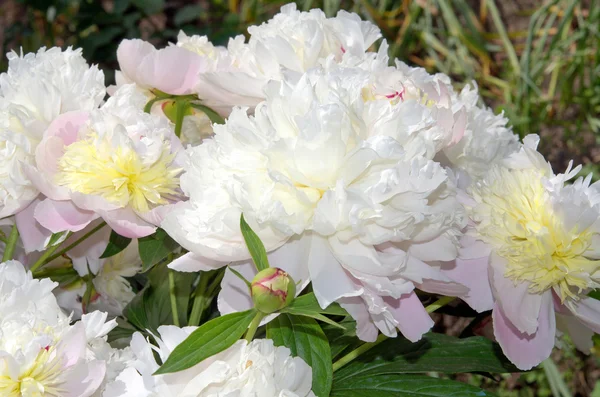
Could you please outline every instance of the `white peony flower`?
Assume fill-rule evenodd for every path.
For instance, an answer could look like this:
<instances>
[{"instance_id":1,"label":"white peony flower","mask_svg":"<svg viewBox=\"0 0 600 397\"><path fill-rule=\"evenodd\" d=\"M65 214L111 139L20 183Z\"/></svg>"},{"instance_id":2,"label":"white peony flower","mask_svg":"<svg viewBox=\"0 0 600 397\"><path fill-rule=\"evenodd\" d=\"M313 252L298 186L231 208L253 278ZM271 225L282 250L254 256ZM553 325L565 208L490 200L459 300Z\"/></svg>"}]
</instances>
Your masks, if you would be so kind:
<instances>
[{"instance_id":1,"label":"white peony flower","mask_svg":"<svg viewBox=\"0 0 600 397\"><path fill-rule=\"evenodd\" d=\"M69 326L70 319L63 314L57 304L51 290L57 285L48 279L36 280L16 260L0 264L0 380L0 395L5 396L14 396L87 397L93 395L103 381L106 373L106 363L89 355L91 348L89 344L112 329L113 325L105 322L106 317L94 315L93 326L82 322Z\"/></svg>"},{"instance_id":2,"label":"white peony flower","mask_svg":"<svg viewBox=\"0 0 600 397\"><path fill-rule=\"evenodd\" d=\"M98 107L105 96L104 75L96 66L90 67L82 57L80 49L74 50L70 48L64 51L55 47L50 49L41 48L37 53L19 54L12 52L7 54L9 62L7 73L0 74L0 218L12 215L24 209L39 193L22 171L21 164L34 164L35 149L46 129L59 115L73 111L84 110L88 111Z\"/></svg>"},{"instance_id":3,"label":"white peony flower","mask_svg":"<svg viewBox=\"0 0 600 397\"><path fill-rule=\"evenodd\" d=\"M153 346L138 333L133 335L131 346L136 358L131 366L127 368L117 377L116 381L108 385L102 397L215 397L227 395L233 395L241 397L311 397L315 395L311 392L312 378L311 368L300 358L291 356L287 347L274 347L272 340L255 340L249 343L242 339L229 348L184 371L162 375L151 375L160 367L153 356L155 351L164 363L171 352L198 327L179 328L174 326L161 326L158 330L161 338L156 338L159 347Z\"/></svg>"},{"instance_id":4,"label":"white peony flower","mask_svg":"<svg viewBox=\"0 0 600 397\"><path fill-rule=\"evenodd\" d=\"M431 160L436 152L460 137L461 111L452 112L450 98L431 77L424 85L430 92L426 98L417 80L409 76L419 72L392 68L388 85L404 85L407 93L387 96L386 85L376 85L378 76L357 68L335 68L330 65L329 69L314 69L296 81L271 82L266 90L267 100L256 107L255 116L248 116L244 109L234 109L225 126L215 126L215 137L188 151L188 160L180 184L189 201L177 204L164 220L162 227L191 253L175 261L171 266L182 271L208 270L231 262L251 280L253 270L239 227L241 213L267 246L272 265L283 269L305 286L309 280L322 308L337 300L358 320L358 335L365 340L375 340L378 330L395 337L397 327L411 340L417 340L433 324L413 291L416 286L428 291L453 295L465 290L424 262L455 259L457 251L457 238L464 224L464 214L455 196L454 186L441 166ZM240 281L227 271L218 305L222 312L247 309L252 303Z\"/></svg>"},{"instance_id":5,"label":"white peony flower","mask_svg":"<svg viewBox=\"0 0 600 397\"><path fill-rule=\"evenodd\" d=\"M449 270L449 275L469 286L470 290L465 300L478 311L493 309L494 334L507 357L520 369L527 370L540 363L549 356L555 344L557 329L568 332L576 346L588 354L592 346L591 336L600 330L600 301L587 296L589 291L600 287L600 183L590 185L591 175L566 185L579 171L580 167L555 176L550 166L536 150L539 137L527 136L520 151L491 168L484 178L471 185L467 204L472 221L462 242L461 256Z\"/></svg>"},{"instance_id":6,"label":"white peony flower","mask_svg":"<svg viewBox=\"0 0 600 397\"><path fill-rule=\"evenodd\" d=\"M155 225L159 223L164 206L174 202L179 196L180 153L183 148L166 119L145 113L134 103L144 103L145 99L131 84L123 87L99 109L89 113L71 113L60 117L50 126L36 152L37 169L27 168L28 176L46 197L34 210L35 219L43 226L54 233L67 230L79 231L101 216L116 233L132 238L146 236L155 232Z\"/></svg>"},{"instance_id":7,"label":"white peony flower","mask_svg":"<svg viewBox=\"0 0 600 397\"><path fill-rule=\"evenodd\" d=\"M508 125L508 119L502 114L495 115L490 108L479 106L480 99L476 84L472 89L471 85L466 85L455 100L459 103L464 105L467 115L467 124L464 136L457 144L445 149L444 153L453 168L457 171L460 185L465 187L473 180L479 180L495 164L499 163L510 155L518 151L520 146L518 136L514 134Z\"/></svg>"},{"instance_id":8,"label":"white peony flower","mask_svg":"<svg viewBox=\"0 0 600 397\"><path fill-rule=\"evenodd\" d=\"M253 107L265 98L263 89L270 80L282 80L286 74L301 74L332 56L336 63L350 63L356 66L362 62L371 63L375 57L380 57L380 63L387 64L387 56L384 51L378 54L366 52L381 36L379 29L370 22L362 21L359 16L342 10L334 18L327 18L321 9L313 9L308 12L299 12L294 3L282 7L281 12L268 21L258 26L248 27L250 38L247 44L242 35L229 40L227 56L219 56L215 71L202 73L197 90L199 96L210 106L225 112L235 105ZM381 46L387 51L387 44Z\"/></svg>"}]
</instances>

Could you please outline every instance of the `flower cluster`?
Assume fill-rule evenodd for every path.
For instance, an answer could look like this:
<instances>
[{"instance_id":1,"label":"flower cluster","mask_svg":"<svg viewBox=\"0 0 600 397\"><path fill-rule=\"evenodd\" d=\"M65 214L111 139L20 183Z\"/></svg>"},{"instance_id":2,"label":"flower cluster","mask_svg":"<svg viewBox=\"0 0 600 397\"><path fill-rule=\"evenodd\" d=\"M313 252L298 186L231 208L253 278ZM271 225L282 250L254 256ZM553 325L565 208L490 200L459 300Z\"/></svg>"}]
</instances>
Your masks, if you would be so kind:
<instances>
[{"instance_id":1,"label":"flower cluster","mask_svg":"<svg viewBox=\"0 0 600 397\"><path fill-rule=\"evenodd\" d=\"M10 396L311 396L320 376L311 373L311 356L272 335L272 322L280 315L304 315L336 324L328 315L348 315L360 340L370 342L400 334L411 342L419 341L434 325L424 301L432 297L458 297L479 312L491 312L493 335L510 361L525 371L546 359L565 332L583 352L590 352L592 335L600 330L600 302L588 294L600 286L600 184L591 184L591 176L576 179L580 166L557 175L537 150L538 136L517 138L506 119L483 105L475 84L456 92L449 77L388 59L386 41L372 51L381 34L374 24L342 10L333 18L318 10L303 12L288 4L269 22L248 28L249 38L235 37L224 47L214 46L207 37L179 35L177 42L161 50L142 40L125 40L118 46L116 84L106 88L102 72L86 63L79 50L42 49L35 54L10 53L8 71L0 76L0 219L4 263L0 267L0 394ZM220 348L211 355L166 372L192 341L210 334L214 321L246 317L239 335L203 348ZM313 295L315 304L294 309L295 302ZM258 327L267 324L267 339L252 339ZM106 340L118 323L125 325L111 333L115 349ZM210 312L213 296L220 316ZM219 330L220 337L237 331Z\"/></svg>"}]
</instances>

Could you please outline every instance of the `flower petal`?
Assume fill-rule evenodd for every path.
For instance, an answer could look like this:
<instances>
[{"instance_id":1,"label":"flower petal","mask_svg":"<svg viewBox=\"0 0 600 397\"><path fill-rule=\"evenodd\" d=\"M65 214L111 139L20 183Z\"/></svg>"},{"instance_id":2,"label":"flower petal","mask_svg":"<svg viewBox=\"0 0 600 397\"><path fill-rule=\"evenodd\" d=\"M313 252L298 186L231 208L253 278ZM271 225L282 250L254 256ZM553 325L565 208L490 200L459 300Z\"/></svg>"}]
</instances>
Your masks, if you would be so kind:
<instances>
[{"instance_id":1,"label":"flower petal","mask_svg":"<svg viewBox=\"0 0 600 397\"><path fill-rule=\"evenodd\" d=\"M494 336L502 348L505 355L521 370L528 370L539 364L544 360L549 357L554 346L556 329L555 316L551 293L544 293L539 312L537 316L539 325L536 332L532 334L527 334L519 331L509 318L504 313L498 302L495 305L492 313L494 330Z\"/></svg>"},{"instance_id":2,"label":"flower petal","mask_svg":"<svg viewBox=\"0 0 600 397\"><path fill-rule=\"evenodd\" d=\"M516 284L511 280L504 276L505 268L505 260L493 253L490 257L490 282L492 286L492 291L498 306L502 308L503 314L507 317L517 330L529 334L535 333L538 326L538 316L542 299L542 295L529 293L529 283L523 282Z\"/></svg>"},{"instance_id":3,"label":"flower petal","mask_svg":"<svg viewBox=\"0 0 600 397\"><path fill-rule=\"evenodd\" d=\"M492 309L494 302L492 291L489 281L488 268L488 257L474 259L456 259L455 261L442 264L441 269L447 276L467 287L470 290L465 294L459 296L474 309L480 313Z\"/></svg>"},{"instance_id":4,"label":"flower petal","mask_svg":"<svg viewBox=\"0 0 600 397\"><path fill-rule=\"evenodd\" d=\"M35 207L34 214L35 219L44 227L54 233L69 231L75 232L83 229L92 221L98 217L94 212L83 210L77 207L70 201L56 201L46 198Z\"/></svg>"},{"instance_id":5,"label":"flower petal","mask_svg":"<svg viewBox=\"0 0 600 397\"><path fill-rule=\"evenodd\" d=\"M51 231L43 227L34 217L35 209L42 200L38 197L28 206L23 210L19 212L15 215L15 221L26 253L29 253L33 251L43 251L52 234Z\"/></svg>"}]
</instances>

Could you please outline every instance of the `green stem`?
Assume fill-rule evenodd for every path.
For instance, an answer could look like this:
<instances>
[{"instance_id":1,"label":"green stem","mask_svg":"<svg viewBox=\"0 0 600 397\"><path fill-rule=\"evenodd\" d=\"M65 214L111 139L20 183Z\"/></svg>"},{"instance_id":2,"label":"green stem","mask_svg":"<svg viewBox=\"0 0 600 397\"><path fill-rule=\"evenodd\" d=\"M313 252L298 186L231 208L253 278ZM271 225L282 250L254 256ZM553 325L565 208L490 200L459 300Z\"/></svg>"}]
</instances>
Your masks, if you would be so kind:
<instances>
[{"instance_id":1,"label":"green stem","mask_svg":"<svg viewBox=\"0 0 600 397\"><path fill-rule=\"evenodd\" d=\"M16 224L14 224L11 229L11 231L6 244L2 259L2 263L12 259L17 242L19 237L19 233Z\"/></svg>"},{"instance_id":2,"label":"green stem","mask_svg":"<svg viewBox=\"0 0 600 397\"><path fill-rule=\"evenodd\" d=\"M180 100L176 101L176 110L175 129L174 131L176 136L179 138L180 137L183 124L183 120L186 112L189 106L189 102L186 100Z\"/></svg>"},{"instance_id":3,"label":"green stem","mask_svg":"<svg viewBox=\"0 0 600 397\"><path fill-rule=\"evenodd\" d=\"M31 266L30 271L35 274L36 270L37 270L46 263L51 261L51 259L49 259L56 249L58 249L59 245L55 245L50 247L45 251L43 253L37 261Z\"/></svg>"},{"instance_id":4,"label":"green stem","mask_svg":"<svg viewBox=\"0 0 600 397\"><path fill-rule=\"evenodd\" d=\"M175 285L174 270L168 269L169 287L169 291L171 306L173 321L175 326L180 327L179 313L178 313L175 289Z\"/></svg>"},{"instance_id":5,"label":"green stem","mask_svg":"<svg viewBox=\"0 0 600 397\"><path fill-rule=\"evenodd\" d=\"M208 284L209 277L209 273L202 271L200 281L196 290L193 305L188 324L190 326L198 326L200 323L203 311L205 306L206 296L206 291Z\"/></svg>"},{"instance_id":6,"label":"green stem","mask_svg":"<svg viewBox=\"0 0 600 397\"><path fill-rule=\"evenodd\" d=\"M67 252L72 249L85 240L101 229L107 225L104 221L98 225L78 239L49 258L48 257L47 263L61 256ZM58 248L58 245L54 247ZM71 235L69 234L67 238Z\"/></svg>"},{"instance_id":7,"label":"green stem","mask_svg":"<svg viewBox=\"0 0 600 397\"><path fill-rule=\"evenodd\" d=\"M261 311L257 311L256 315L252 321L246 333L245 340L249 342L251 342L261 322L265 315Z\"/></svg>"},{"instance_id":8,"label":"green stem","mask_svg":"<svg viewBox=\"0 0 600 397\"><path fill-rule=\"evenodd\" d=\"M377 338L375 342L364 343L360 346L346 355L342 357L333 364L333 370L334 372L351 362L358 357L389 338L381 333ZM444 296L425 308L428 313L431 313L435 311L449 303L457 298L454 297L450 297Z\"/></svg>"}]
</instances>

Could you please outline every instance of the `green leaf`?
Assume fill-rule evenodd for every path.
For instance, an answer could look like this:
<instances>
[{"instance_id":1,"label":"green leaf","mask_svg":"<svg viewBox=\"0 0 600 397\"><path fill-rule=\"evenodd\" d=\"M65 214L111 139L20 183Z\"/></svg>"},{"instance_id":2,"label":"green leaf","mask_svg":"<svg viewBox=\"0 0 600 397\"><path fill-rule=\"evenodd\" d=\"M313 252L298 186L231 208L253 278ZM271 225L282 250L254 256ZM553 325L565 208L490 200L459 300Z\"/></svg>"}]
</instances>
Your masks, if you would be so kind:
<instances>
[{"instance_id":1,"label":"green leaf","mask_svg":"<svg viewBox=\"0 0 600 397\"><path fill-rule=\"evenodd\" d=\"M240 218L240 227L246 244L254 262L259 272L260 271L269 268L269 264L265 248L261 240L245 221L243 213Z\"/></svg>"},{"instance_id":2,"label":"green leaf","mask_svg":"<svg viewBox=\"0 0 600 397\"><path fill-rule=\"evenodd\" d=\"M210 120L212 123L217 124L225 124L225 122L224 118L215 111L209 107L200 104L194 103L190 105L195 109L202 111Z\"/></svg>"},{"instance_id":3,"label":"green leaf","mask_svg":"<svg viewBox=\"0 0 600 397\"><path fill-rule=\"evenodd\" d=\"M147 271L148 270L165 258L179 246L164 230L159 228L155 233L149 236L138 239L138 248L140 257L142 261L142 271Z\"/></svg>"},{"instance_id":4,"label":"green leaf","mask_svg":"<svg viewBox=\"0 0 600 397\"><path fill-rule=\"evenodd\" d=\"M492 397L495 395L473 386L460 382L421 375L388 374L370 375L356 374L355 376L338 381L337 376L334 381L332 391L330 395L332 397L412 397Z\"/></svg>"},{"instance_id":5,"label":"green leaf","mask_svg":"<svg viewBox=\"0 0 600 397\"><path fill-rule=\"evenodd\" d=\"M336 379L342 381L357 374L366 375L375 375L389 373L417 373L434 372L449 373L482 372L505 373L520 372L502 353L499 345L483 337L473 337L461 339L443 334L429 333L417 342L413 343L402 337L390 339L380 344L359 357L354 361L336 372Z\"/></svg>"},{"instance_id":6,"label":"green leaf","mask_svg":"<svg viewBox=\"0 0 600 397\"><path fill-rule=\"evenodd\" d=\"M297 356L302 358L307 364L311 366L313 374L313 391L317 397L327 397L330 393L333 376L333 372L330 346L326 337L318 323L314 319L283 313L267 324L267 337L273 340L276 346L285 346L290 349L292 356Z\"/></svg>"},{"instance_id":7,"label":"green leaf","mask_svg":"<svg viewBox=\"0 0 600 397\"><path fill-rule=\"evenodd\" d=\"M344 330L339 328L325 324L321 326L329 341L331 350L332 358L334 359L339 356L344 352L348 352L356 348L363 343L357 338L355 330L356 328L356 322L352 317L348 316L337 324L344 326Z\"/></svg>"},{"instance_id":8,"label":"green leaf","mask_svg":"<svg viewBox=\"0 0 600 397\"><path fill-rule=\"evenodd\" d=\"M168 277L168 269L166 264L153 268L148 274L148 285L141 291L134 298L126 307L124 311L124 315L128 321L145 334L148 329L155 334L160 325L174 324L170 301ZM189 273L177 272L173 274L175 278L177 305L179 318L182 325L187 324L187 315L190 296L193 282L196 277L196 273Z\"/></svg>"},{"instance_id":9,"label":"green leaf","mask_svg":"<svg viewBox=\"0 0 600 397\"><path fill-rule=\"evenodd\" d=\"M188 5L180 8L176 13L173 19L173 21L176 26L180 26L186 23L191 22L199 18L203 10L202 6L195 4L197 5Z\"/></svg>"},{"instance_id":10,"label":"green leaf","mask_svg":"<svg viewBox=\"0 0 600 397\"><path fill-rule=\"evenodd\" d=\"M327 314L343 316L347 316L348 314L343 308L336 303L333 303L325 309L321 308L314 294L312 292L297 298L288 306L279 311L282 313L286 313L313 318L339 328L344 329L346 328L322 314Z\"/></svg>"},{"instance_id":11,"label":"green leaf","mask_svg":"<svg viewBox=\"0 0 600 397\"><path fill-rule=\"evenodd\" d=\"M324 309L322 309L317 300L313 292L311 292L295 298L291 304L281 311L293 310L298 314L302 312L309 313L309 312L333 315L344 316L348 316L348 312L338 304L334 302Z\"/></svg>"},{"instance_id":12,"label":"green leaf","mask_svg":"<svg viewBox=\"0 0 600 397\"><path fill-rule=\"evenodd\" d=\"M253 309L248 311L231 313L224 316L218 317L202 325L180 344L175 348L166 361L154 374L163 374L181 371L191 367L197 364L203 360L216 354L232 346L244 333L257 312Z\"/></svg>"},{"instance_id":13,"label":"green leaf","mask_svg":"<svg viewBox=\"0 0 600 397\"><path fill-rule=\"evenodd\" d=\"M115 255L119 253L125 249L129 245L132 240L131 238L125 237L120 235L113 230L110 235L108 244L106 248L100 257L102 259L110 257Z\"/></svg>"}]
</instances>

